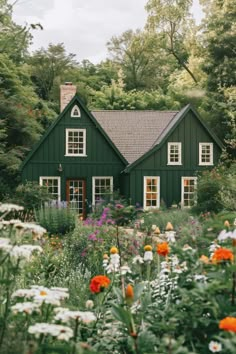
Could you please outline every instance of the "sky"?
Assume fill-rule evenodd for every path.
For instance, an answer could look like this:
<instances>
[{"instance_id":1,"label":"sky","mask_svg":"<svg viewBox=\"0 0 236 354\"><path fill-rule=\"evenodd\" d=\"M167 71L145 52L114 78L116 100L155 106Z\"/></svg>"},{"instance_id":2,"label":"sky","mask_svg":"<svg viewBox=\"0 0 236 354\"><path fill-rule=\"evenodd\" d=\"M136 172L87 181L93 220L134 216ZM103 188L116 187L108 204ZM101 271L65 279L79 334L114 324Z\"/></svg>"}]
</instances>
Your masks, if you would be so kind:
<instances>
[{"instance_id":1,"label":"sky","mask_svg":"<svg viewBox=\"0 0 236 354\"><path fill-rule=\"evenodd\" d=\"M33 43L30 50L34 51L42 47L46 48L49 43L57 44L64 43L67 52L76 54L78 62L87 59L95 64L105 59L108 55L106 44L113 36L118 36L128 29L144 28L147 14L144 8L148 0L18 0L14 6L13 14L13 18L16 23L23 25L27 23L40 23L44 30L33 30ZM200 22L202 15L201 9L197 0L193 0L193 6L192 11L197 22ZM11 0L12 3L16 1Z\"/></svg>"}]
</instances>

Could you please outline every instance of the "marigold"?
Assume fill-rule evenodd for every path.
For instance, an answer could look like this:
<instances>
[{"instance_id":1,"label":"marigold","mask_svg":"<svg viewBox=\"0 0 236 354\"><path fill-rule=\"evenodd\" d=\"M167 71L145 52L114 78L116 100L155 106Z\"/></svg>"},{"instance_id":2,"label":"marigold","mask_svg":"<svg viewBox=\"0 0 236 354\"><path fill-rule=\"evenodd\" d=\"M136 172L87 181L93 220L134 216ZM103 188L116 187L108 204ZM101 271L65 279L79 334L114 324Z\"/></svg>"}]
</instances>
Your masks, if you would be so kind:
<instances>
[{"instance_id":1,"label":"marigold","mask_svg":"<svg viewBox=\"0 0 236 354\"><path fill-rule=\"evenodd\" d=\"M220 263L222 261L232 261L234 257L232 251L228 249L221 247L217 249L216 249L213 255L212 256L212 260L213 262Z\"/></svg>"},{"instance_id":2,"label":"marigold","mask_svg":"<svg viewBox=\"0 0 236 354\"><path fill-rule=\"evenodd\" d=\"M164 242L157 245L157 253L162 256L167 256L169 253L169 247L167 242Z\"/></svg>"},{"instance_id":3,"label":"marigold","mask_svg":"<svg viewBox=\"0 0 236 354\"><path fill-rule=\"evenodd\" d=\"M222 319L219 324L219 328L224 330L227 331L235 332L236 334L236 318L234 317L227 317L223 319Z\"/></svg>"},{"instance_id":4,"label":"marigold","mask_svg":"<svg viewBox=\"0 0 236 354\"><path fill-rule=\"evenodd\" d=\"M114 247L114 246L110 249L110 253L113 254L117 254L118 252L118 251L117 247Z\"/></svg>"},{"instance_id":5,"label":"marigold","mask_svg":"<svg viewBox=\"0 0 236 354\"><path fill-rule=\"evenodd\" d=\"M144 247L144 251L152 251L152 246L150 245L145 245Z\"/></svg>"},{"instance_id":6,"label":"marigold","mask_svg":"<svg viewBox=\"0 0 236 354\"><path fill-rule=\"evenodd\" d=\"M132 301L134 297L134 293L133 286L130 284L128 284L125 291L125 295L126 299L131 299Z\"/></svg>"},{"instance_id":7,"label":"marigold","mask_svg":"<svg viewBox=\"0 0 236 354\"><path fill-rule=\"evenodd\" d=\"M90 284L90 288L91 292L96 293L98 293L102 291L109 286L110 282L110 279L108 277L101 275L99 275L92 278Z\"/></svg>"}]
</instances>

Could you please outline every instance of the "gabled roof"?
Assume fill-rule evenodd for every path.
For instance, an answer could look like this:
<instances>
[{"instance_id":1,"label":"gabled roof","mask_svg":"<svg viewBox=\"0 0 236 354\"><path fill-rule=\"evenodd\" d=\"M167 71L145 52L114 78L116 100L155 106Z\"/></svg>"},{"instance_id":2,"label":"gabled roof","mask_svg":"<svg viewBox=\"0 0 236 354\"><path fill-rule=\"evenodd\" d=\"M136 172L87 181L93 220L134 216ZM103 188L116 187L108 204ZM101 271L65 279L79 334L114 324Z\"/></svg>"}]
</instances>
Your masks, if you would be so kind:
<instances>
[{"instance_id":1,"label":"gabled roof","mask_svg":"<svg viewBox=\"0 0 236 354\"><path fill-rule=\"evenodd\" d=\"M178 113L177 111L136 111L134 110L130 111L109 110L105 111L93 111L92 113L96 119L127 161L131 164L142 156L154 146L159 143L159 139L170 125Z\"/></svg>"},{"instance_id":2,"label":"gabled roof","mask_svg":"<svg viewBox=\"0 0 236 354\"><path fill-rule=\"evenodd\" d=\"M102 134L109 144L117 154L125 165L127 165L127 161L114 144L111 140L109 136L107 134L102 128L99 123L90 112L81 100L77 95L75 95L70 102L59 115L57 119L54 121L31 151L23 162L20 168L21 170L31 158L51 132L58 123L62 118L67 111L69 110L76 104L83 109L93 122L100 132Z\"/></svg>"}]
</instances>

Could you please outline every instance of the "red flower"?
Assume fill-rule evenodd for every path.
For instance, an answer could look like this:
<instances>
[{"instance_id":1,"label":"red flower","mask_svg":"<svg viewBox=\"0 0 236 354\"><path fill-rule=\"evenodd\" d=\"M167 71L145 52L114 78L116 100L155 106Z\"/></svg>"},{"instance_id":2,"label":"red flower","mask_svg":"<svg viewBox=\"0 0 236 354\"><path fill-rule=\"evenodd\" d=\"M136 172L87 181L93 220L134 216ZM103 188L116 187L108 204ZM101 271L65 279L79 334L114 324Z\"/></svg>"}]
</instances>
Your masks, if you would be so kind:
<instances>
[{"instance_id":1,"label":"red flower","mask_svg":"<svg viewBox=\"0 0 236 354\"><path fill-rule=\"evenodd\" d=\"M91 292L96 293L98 293L102 291L109 286L110 282L110 279L108 277L101 275L99 275L92 278L90 284L90 288Z\"/></svg>"},{"instance_id":2,"label":"red flower","mask_svg":"<svg viewBox=\"0 0 236 354\"><path fill-rule=\"evenodd\" d=\"M216 249L212 257L212 261L216 263L220 263L222 261L232 261L234 257L232 251L231 251L228 249L221 247L217 249Z\"/></svg>"},{"instance_id":3,"label":"red flower","mask_svg":"<svg viewBox=\"0 0 236 354\"><path fill-rule=\"evenodd\" d=\"M167 242L164 242L157 245L157 253L162 256L167 256L169 253L169 247Z\"/></svg>"}]
</instances>

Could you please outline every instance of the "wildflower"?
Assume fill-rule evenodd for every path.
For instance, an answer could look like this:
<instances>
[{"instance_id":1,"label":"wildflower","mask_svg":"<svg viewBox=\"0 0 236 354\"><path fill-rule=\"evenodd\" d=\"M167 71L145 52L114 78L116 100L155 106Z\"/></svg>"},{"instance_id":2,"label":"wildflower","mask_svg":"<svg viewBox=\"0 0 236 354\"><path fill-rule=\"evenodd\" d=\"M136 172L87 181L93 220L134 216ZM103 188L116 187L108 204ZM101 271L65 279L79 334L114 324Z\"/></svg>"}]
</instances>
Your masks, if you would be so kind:
<instances>
[{"instance_id":1,"label":"wildflower","mask_svg":"<svg viewBox=\"0 0 236 354\"><path fill-rule=\"evenodd\" d=\"M230 224L228 220L225 220L224 225L227 229L228 228L230 227Z\"/></svg>"},{"instance_id":2,"label":"wildflower","mask_svg":"<svg viewBox=\"0 0 236 354\"><path fill-rule=\"evenodd\" d=\"M148 245L144 246L144 251L145 251L143 260L147 262L151 262L153 259L152 247L151 245Z\"/></svg>"},{"instance_id":3,"label":"wildflower","mask_svg":"<svg viewBox=\"0 0 236 354\"><path fill-rule=\"evenodd\" d=\"M91 309L94 307L94 302L91 300L87 300L85 304L86 308Z\"/></svg>"},{"instance_id":4,"label":"wildflower","mask_svg":"<svg viewBox=\"0 0 236 354\"><path fill-rule=\"evenodd\" d=\"M133 303L134 297L134 293L133 286L130 284L128 284L125 290L125 297L127 304L131 305Z\"/></svg>"},{"instance_id":5,"label":"wildflower","mask_svg":"<svg viewBox=\"0 0 236 354\"><path fill-rule=\"evenodd\" d=\"M109 260L109 256L106 254L104 254L103 257L103 267L106 268L108 264Z\"/></svg>"},{"instance_id":6,"label":"wildflower","mask_svg":"<svg viewBox=\"0 0 236 354\"><path fill-rule=\"evenodd\" d=\"M205 275L201 274L196 274L195 276L194 274L194 279L195 281L206 282L207 278L208 279Z\"/></svg>"},{"instance_id":7,"label":"wildflower","mask_svg":"<svg viewBox=\"0 0 236 354\"><path fill-rule=\"evenodd\" d=\"M130 267L126 265L125 265L121 267L120 268L121 275L126 275L128 273L132 273Z\"/></svg>"},{"instance_id":8,"label":"wildflower","mask_svg":"<svg viewBox=\"0 0 236 354\"><path fill-rule=\"evenodd\" d=\"M6 204L0 203L0 212L3 213L13 211L21 211L25 208L24 207L16 205L17 204L5 203Z\"/></svg>"},{"instance_id":9,"label":"wildflower","mask_svg":"<svg viewBox=\"0 0 236 354\"><path fill-rule=\"evenodd\" d=\"M12 306L11 309L14 314L23 313L28 314L32 314L34 312L39 312L39 306L33 302L25 302L21 303L18 303Z\"/></svg>"},{"instance_id":10,"label":"wildflower","mask_svg":"<svg viewBox=\"0 0 236 354\"><path fill-rule=\"evenodd\" d=\"M26 231L31 231L33 235L34 239L40 239L47 231L47 230L39 225L33 223L19 222L20 223L15 223L14 226L17 230L18 229Z\"/></svg>"},{"instance_id":11,"label":"wildflower","mask_svg":"<svg viewBox=\"0 0 236 354\"><path fill-rule=\"evenodd\" d=\"M191 251L194 249L192 247L187 244L185 244L182 249L184 251Z\"/></svg>"},{"instance_id":12,"label":"wildflower","mask_svg":"<svg viewBox=\"0 0 236 354\"><path fill-rule=\"evenodd\" d=\"M232 261L234 257L232 252L228 249L220 247L220 248L217 249L212 256L212 261L218 263L220 263L222 261Z\"/></svg>"},{"instance_id":13,"label":"wildflower","mask_svg":"<svg viewBox=\"0 0 236 354\"><path fill-rule=\"evenodd\" d=\"M90 288L91 292L95 293L99 293L109 286L110 282L110 279L108 277L101 275L99 275L92 278L90 284Z\"/></svg>"},{"instance_id":14,"label":"wildflower","mask_svg":"<svg viewBox=\"0 0 236 354\"><path fill-rule=\"evenodd\" d=\"M143 257L142 257L139 255L138 255L134 257L132 263L135 264L140 264L144 263Z\"/></svg>"},{"instance_id":15,"label":"wildflower","mask_svg":"<svg viewBox=\"0 0 236 354\"><path fill-rule=\"evenodd\" d=\"M69 341L73 336L73 331L70 327L55 324L41 323L36 323L36 324L29 327L27 331L31 334L33 334L37 337L35 338L39 338L41 334L48 335L55 337L59 340Z\"/></svg>"},{"instance_id":16,"label":"wildflower","mask_svg":"<svg viewBox=\"0 0 236 354\"><path fill-rule=\"evenodd\" d=\"M117 247L114 247L114 246L110 249L110 253L113 254L117 254L118 252L118 251Z\"/></svg>"},{"instance_id":17,"label":"wildflower","mask_svg":"<svg viewBox=\"0 0 236 354\"><path fill-rule=\"evenodd\" d=\"M211 341L209 344L209 350L212 352L220 352L222 350L222 346L221 343L215 341Z\"/></svg>"},{"instance_id":18,"label":"wildflower","mask_svg":"<svg viewBox=\"0 0 236 354\"><path fill-rule=\"evenodd\" d=\"M235 231L230 231L222 230L218 236L218 240L221 241L223 241L229 238L235 240L236 238L236 229L233 230Z\"/></svg>"},{"instance_id":19,"label":"wildflower","mask_svg":"<svg viewBox=\"0 0 236 354\"><path fill-rule=\"evenodd\" d=\"M167 256L169 253L169 247L167 242L164 242L157 245L157 253L162 256Z\"/></svg>"},{"instance_id":20,"label":"wildflower","mask_svg":"<svg viewBox=\"0 0 236 354\"><path fill-rule=\"evenodd\" d=\"M21 245L19 246L13 246L10 250L10 255L15 258L24 258L29 261L31 258L34 252L38 252L42 254L43 250L40 246L34 245Z\"/></svg>"},{"instance_id":21,"label":"wildflower","mask_svg":"<svg viewBox=\"0 0 236 354\"><path fill-rule=\"evenodd\" d=\"M154 223L151 228L153 232L154 230L155 232L155 230L157 227Z\"/></svg>"},{"instance_id":22,"label":"wildflower","mask_svg":"<svg viewBox=\"0 0 236 354\"><path fill-rule=\"evenodd\" d=\"M209 264L210 262L209 258L207 256L203 255L198 259L205 264Z\"/></svg>"},{"instance_id":23,"label":"wildflower","mask_svg":"<svg viewBox=\"0 0 236 354\"><path fill-rule=\"evenodd\" d=\"M223 319L222 319L219 324L219 328L224 330L227 331L235 332L236 334L236 318L234 317L227 317Z\"/></svg>"},{"instance_id":24,"label":"wildflower","mask_svg":"<svg viewBox=\"0 0 236 354\"><path fill-rule=\"evenodd\" d=\"M168 222L165 229L167 231L173 231L173 229L174 229L172 224L169 222Z\"/></svg>"},{"instance_id":25,"label":"wildflower","mask_svg":"<svg viewBox=\"0 0 236 354\"><path fill-rule=\"evenodd\" d=\"M175 239L176 232L174 231L166 231L165 234L165 236L168 242L173 242L177 241Z\"/></svg>"},{"instance_id":26,"label":"wildflower","mask_svg":"<svg viewBox=\"0 0 236 354\"><path fill-rule=\"evenodd\" d=\"M54 321L60 321L64 323L66 323L70 321L71 320L78 320L82 322L87 324L91 322L96 320L96 315L95 317L94 313L87 311L74 311L66 310L68 311L63 310L60 312L61 311L57 312L57 313L54 319L56 320Z\"/></svg>"}]
</instances>

